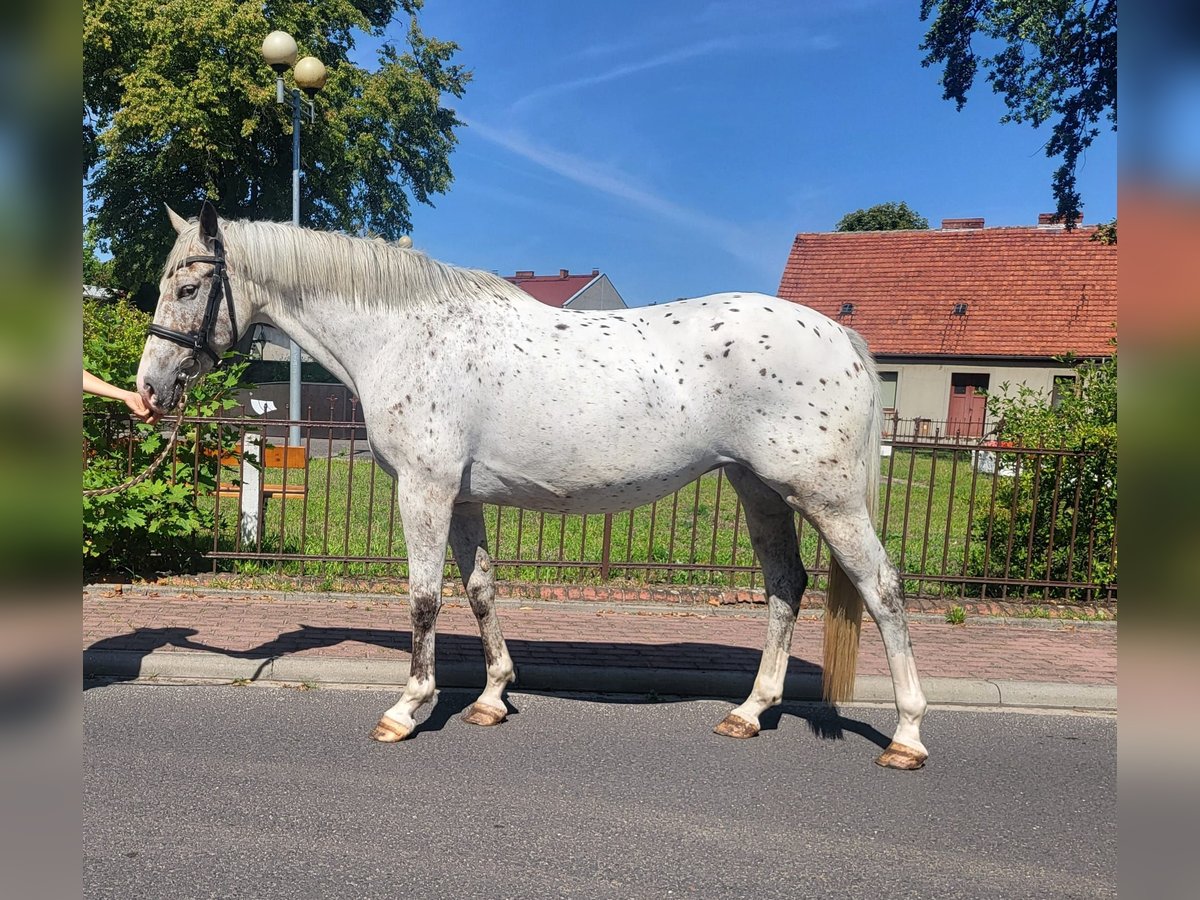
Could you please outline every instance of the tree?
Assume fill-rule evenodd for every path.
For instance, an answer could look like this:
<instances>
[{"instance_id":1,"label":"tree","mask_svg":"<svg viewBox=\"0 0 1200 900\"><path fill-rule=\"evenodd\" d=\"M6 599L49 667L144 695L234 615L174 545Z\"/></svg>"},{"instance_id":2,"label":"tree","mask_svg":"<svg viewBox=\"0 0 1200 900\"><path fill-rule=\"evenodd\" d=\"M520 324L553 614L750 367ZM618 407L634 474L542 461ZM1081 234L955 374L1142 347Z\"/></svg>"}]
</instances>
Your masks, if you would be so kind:
<instances>
[{"instance_id":1,"label":"tree","mask_svg":"<svg viewBox=\"0 0 1200 900\"><path fill-rule=\"evenodd\" d=\"M862 231L911 230L928 229L927 219L908 207L905 202L887 202L846 214L836 225L835 230L839 232Z\"/></svg>"},{"instance_id":2,"label":"tree","mask_svg":"<svg viewBox=\"0 0 1200 900\"><path fill-rule=\"evenodd\" d=\"M1045 152L1048 158L1062 157L1051 181L1059 217L1070 228L1079 220L1083 201L1076 188L1076 170L1079 158L1099 133L1097 124L1103 117L1117 129L1117 0L921 0L921 22L937 12L919 49L927 51L922 66L942 65L943 97L963 108L981 62L994 91L1002 97L1008 110L1000 122L1031 123L1035 128L1052 121ZM978 57L972 42L977 32L999 47L993 55Z\"/></svg>"},{"instance_id":3,"label":"tree","mask_svg":"<svg viewBox=\"0 0 1200 900\"><path fill-rule=\"evenodd\" d=\"M1107 360L1076 362L1073 390L1061 390L1056 398L1020 385L1013 393L1007 384L988 398L989 416L998 421L997 440L1000 446L1076 451L1070 454L997 450L997 465L1011 474L993 480L992 515L979 517L973 529L970 574L995 579L1022 572L1053 581L1109 585L1117 583L1117 519L1118 448L1117 429L1117 354ZM1047 588L1040 592L1044 598L1070 599L1079 595L1062 588Z\"/></svg>"},{"instance_id":4,"label":"tree","mask_svg":"<svg viewBox=\"0 0 1200 900\"><path fill-rule=\"evenodd\" d=\"M261 41L272 29L286 30L297 38L301 55L316 55L327 65L329 81L316 98L316 123L303 125L302 221L309 227L360 232L369 229L392 239L410 229L410 198L425 203L452 183L449 159L461 121L442 102L446 94L460 98L471 75L451 60L458 46L423 35L416 18L424 0L315 0L305 3L246 3L239 0L84 0L83 128L84 172L98 235L113 248L115 280L129 287L158 280L155 273L175 235L165 222L164 201L184 213L210 198L226 217L289 220L291 207L291 107L276 103L274 76L260 56ZM380 37L397 12L410 16L403 52L390 42L381 47L375 72L349 62L355 30Z\"/></svg>"},{"instance_id":5,"label":"tree","mask_svg":"<svg viewBox=\"0 0 1200 900\"><path fill-rule=\"evenodd\" d=\"M96 232L96 226L94 221L89 221L83 228L83 285L108 289L115 287L112 270L112 259L100 260L97 254L99 249L99 242Z\"/></svg>"},{"instance_id":6,"label":"tree","mask_svg":"<svg viewBox=\"0 0 1200 900\"><path fill-rule=\"evenodd\" d=\"M1095 232L1092 236L1091 240L1107 245L1117 245L1117 219L1115 218L1106 223L1102 223L1097 226Z\"/></svg>"}]
</instances>

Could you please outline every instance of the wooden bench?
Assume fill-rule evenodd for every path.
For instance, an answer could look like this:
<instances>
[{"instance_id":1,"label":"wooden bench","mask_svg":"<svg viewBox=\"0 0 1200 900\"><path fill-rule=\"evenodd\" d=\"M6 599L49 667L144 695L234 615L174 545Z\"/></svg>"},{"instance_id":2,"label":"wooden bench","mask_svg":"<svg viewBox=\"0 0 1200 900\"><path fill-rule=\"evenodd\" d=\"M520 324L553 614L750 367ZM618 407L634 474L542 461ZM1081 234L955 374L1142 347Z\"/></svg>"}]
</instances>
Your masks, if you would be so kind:
<instances>
[{"instance_id":1,"label":"wooden bench","mask_svg":"<svg viewBox=\"0 0 1200 900\"><path fill-rule=\"evenodd\" d=\"M216 497L238 500L241 539L244 545L259 545L263 539L264 503L267 498L278 497L285 501L289 499L304 499L307 493L306 474L308 460L304 447L264 447L262 434L246 433L240 450L222 453L220 459L221 466L236 469L241 473L241 484L220 481ZM263 483L263 472L269 469L282 471L283 482L278 483Z\"/></svg>"},{"instance_id":2,"label":"wooden bench","mask_svg":"<svg viewBox=\"0 0 1200 900\"><path fill-rule=\"evenodd\" d=\"M303 498L307 493L306 482L307 455L303 447L285 447L267 446L262 452L263 458L262 467L266 469L282 469L286 483L264 483L261 488L263 498L281 496L287 498ZM219 487L218 496L224 499L241 497L243 485L222 481ZM221 466L242 470L242 451L235 451L222 454ZM257 463L248 461L247 467ZM250 459L255 459L252 451Z\"/></svg>"}]
</instances>

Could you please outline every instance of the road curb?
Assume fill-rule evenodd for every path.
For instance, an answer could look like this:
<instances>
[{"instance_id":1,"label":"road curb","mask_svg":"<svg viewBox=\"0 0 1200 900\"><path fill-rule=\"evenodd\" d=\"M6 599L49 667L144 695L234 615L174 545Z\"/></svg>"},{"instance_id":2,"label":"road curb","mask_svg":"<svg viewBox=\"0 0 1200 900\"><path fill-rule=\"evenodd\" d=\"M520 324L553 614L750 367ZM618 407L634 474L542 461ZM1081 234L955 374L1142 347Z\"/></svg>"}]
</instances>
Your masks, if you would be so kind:
<instances>
[{"instance_id":1,"label":"road curb","mask_svg":"<svg viewBox=\"0 0 1200 900\"><path fill-rule=\"evenodd\" d=\"M84 677L150 681L157 679L275 681L335 685L403 686L410 670L407 660L376 660L356 658L287 656L265 659L243 659L220 654L188 651L142 652L113 650L85 650L82 657ZM517 689L556 691L672 695L743 700L752 686L754 673L743 671L665 668L526 664L519 667ZM1116 685L1033 682L941 677L921 680L930 704L1009 708L1114 711L1118 702ZM483 672L479 664L450 661L437 664L438 684L444 688L483 688ZM891 679L884 676L859 675L853 701L890 703L894 700ZM820 676L813 673L790 674L785 680L784 697L790 700L820 700Z\"/></svg>"}]
</instances>

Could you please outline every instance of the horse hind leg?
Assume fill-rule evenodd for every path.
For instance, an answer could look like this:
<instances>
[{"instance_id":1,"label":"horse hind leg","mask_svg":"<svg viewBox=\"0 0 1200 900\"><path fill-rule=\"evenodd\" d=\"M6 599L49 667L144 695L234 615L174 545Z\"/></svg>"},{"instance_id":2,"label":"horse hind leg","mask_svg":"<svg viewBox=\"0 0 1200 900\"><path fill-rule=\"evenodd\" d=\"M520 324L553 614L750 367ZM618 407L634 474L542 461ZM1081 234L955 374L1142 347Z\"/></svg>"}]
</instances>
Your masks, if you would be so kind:
<instances>
[{"instance_id":1,"label":"horse hind leg","mask_svg":"<svg viewBox=\"0 0 1200 900\"><path fill-rule=\"evenodd\" d=\"M759 717L765 710L781 703L793 631L801 600L807 585L807 574L800 559L793 511L777 493L744 468L728 466L726 473L742 501L752 544L762 565L768 604L768 626L759 668L750 694L746 701L729 713L715 728L716 733L729 737L746 738L756 736L760 729Z\"/></svg>"},{"instance_id":2,"label":"horse hind leg","mask_svg":"<svg viewBox=\"0 0 1200 900\"><path fill-rule=\"evenodd\" d=\"M904 609L902 585L898 572L889 559L875 532L866 504L846 510L836 511L827 507L807 514L832 549L843 574L851 580L880 631L892 678L898 717L898 725L890 745L876 761L881 766L902 769L921 769L929 754L920 737L920 727L926 708L926 701L918 677Z\"/></svg>"},{"instance_id":3,"label":"horse hind leg","mask_svg":"<svg viewBox=\"0 0 1200 900\"><path fill-rule=\"evenodd\" d=\"M450 541L472 609L479 625L485 660L487 681L483 692L462 717L465 722L484 726L497 725L507 717L507 708L502 693L515 679L514 667L505 642L494 606L495 586L495 572L488 550L482 508L478 503L456 507L451 522Z\"/></svg>"}]
</instances>

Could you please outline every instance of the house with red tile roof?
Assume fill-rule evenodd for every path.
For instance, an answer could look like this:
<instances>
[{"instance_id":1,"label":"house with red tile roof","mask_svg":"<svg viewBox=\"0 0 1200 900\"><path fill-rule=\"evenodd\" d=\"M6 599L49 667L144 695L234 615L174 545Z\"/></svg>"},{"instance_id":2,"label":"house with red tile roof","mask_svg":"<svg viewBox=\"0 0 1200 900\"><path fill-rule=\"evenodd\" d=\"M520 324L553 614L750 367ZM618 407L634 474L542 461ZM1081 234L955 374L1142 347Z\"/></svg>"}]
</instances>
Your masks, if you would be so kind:
<instances>
[{"instance_id":1,"label":"house with red tile roof","mask_svg":"<svg viewBox=\"0 0 1200 900\"><path fill-rule=\"evenodd\" d=\"M502 276L538 300L548 305L560 308L587 310L623 309L628 307L606 275L594 268L590 274L572 274L566 269L560 269L556 275L537 275L532 271L518 271L512 276Z\"/></svg>"},{"instance_id":2,"label":"house with red tile roof","mask_svg":"<svg viewBox=\"0 0 1200 900\"><path fill-rule=\"evenodd\" d=\"M1036 226L985 228L983 218L945 219L940 229L872 232L806 233L797 234L779 287L779 296L811 307L864 336L877 360L889 416L914 422L914 434L980 437L987 431L985 394L1025 385L1052 397L1073 384L1073 371L1060 357L1103 358L1113 354L1117 314L1117 247L1094 240L1095 226L1080 226L1068 231L1044 213Z\"/></svg>"}]
</instances>

